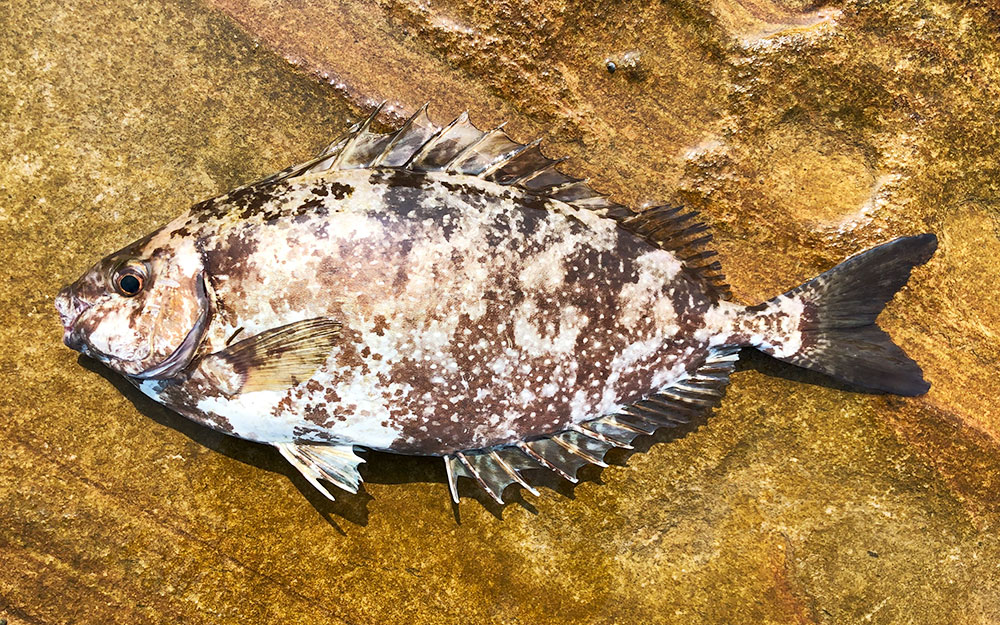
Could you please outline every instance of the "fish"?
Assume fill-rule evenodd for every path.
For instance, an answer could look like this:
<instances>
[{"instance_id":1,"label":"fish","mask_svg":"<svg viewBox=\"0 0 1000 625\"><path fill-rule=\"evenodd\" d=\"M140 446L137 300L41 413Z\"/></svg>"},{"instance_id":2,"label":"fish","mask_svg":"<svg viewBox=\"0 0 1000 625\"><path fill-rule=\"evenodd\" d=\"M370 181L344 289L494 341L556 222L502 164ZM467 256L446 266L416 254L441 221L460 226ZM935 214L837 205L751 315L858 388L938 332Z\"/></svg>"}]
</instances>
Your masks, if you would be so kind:
<instances>
[{"instance_id":1,"label":"fish","mask_svg":"<svg viewBox=\"0 0 1000 625\"><path fill-rule=\"evenodd\" d=\"M876 323L882 309L937 248L934 233L900 237L859 254L795 288L754 306L734 301L704 219L695 211L671 204L635 211L594 190L588 181L568 175L533 142L516 143L502 127L480 131L464 113L442 127L430 121L425 104L395 130L377 133L372 126L382 107L308 160L194 206L169 223L99 261L55 297L65 345L105 364L158 403L218 432L274 446L322 495L334 500L341 491L359 491L364 450L443 457L451 499L459 503L459 479L468 479L501 505L510 486L538 494L538 468L575 483L583 466L606 467L606 454L614 448L633 449L637 438L695 422L719 405L742 349L749 348L866 390L914 397L929 390L920 368Z\"/></svg>"}]
</instances>

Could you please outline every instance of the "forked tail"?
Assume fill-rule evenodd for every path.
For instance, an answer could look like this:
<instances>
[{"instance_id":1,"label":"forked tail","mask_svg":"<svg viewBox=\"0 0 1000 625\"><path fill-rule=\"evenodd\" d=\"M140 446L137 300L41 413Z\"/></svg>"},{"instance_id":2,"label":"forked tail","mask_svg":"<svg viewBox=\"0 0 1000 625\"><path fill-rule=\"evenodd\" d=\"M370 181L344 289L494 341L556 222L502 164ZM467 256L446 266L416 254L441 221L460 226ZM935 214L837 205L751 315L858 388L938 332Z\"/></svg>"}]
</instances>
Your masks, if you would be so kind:
<instances>
[{"instance_id":1,"label":"forked tail","mask_svg":"<svg viewBox=\"0 0 1000 625\"><path fill-rule=\"evenodd\" d=\"M937 249L937 238L933 233L899 238L852 257L810 281L753 309L757 320L788 320L784 323L768 323L752 344L779 359L809 369L819 371L858 386L900 395L913 396L925 393L931 386L923 378L921 368L901 350L876 323L876 318L893 295L908 281L912 268L928 261Z\"/></svg>"}]
</instances>

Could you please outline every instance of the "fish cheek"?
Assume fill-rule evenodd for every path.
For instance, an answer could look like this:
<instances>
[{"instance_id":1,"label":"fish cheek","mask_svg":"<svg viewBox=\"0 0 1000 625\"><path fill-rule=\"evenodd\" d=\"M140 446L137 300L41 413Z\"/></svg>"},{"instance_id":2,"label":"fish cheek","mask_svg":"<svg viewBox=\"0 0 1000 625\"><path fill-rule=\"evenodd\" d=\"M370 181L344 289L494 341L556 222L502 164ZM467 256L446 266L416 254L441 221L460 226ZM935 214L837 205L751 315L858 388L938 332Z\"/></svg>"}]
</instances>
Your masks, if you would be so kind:
<instances>
[{"instance_id":1,"label":"fish cheek","mask_svg":"<svg viewBox=\"0 0 1000 625\"><path fill-rule=\"evenodd\" d=\"M136 324L133 317L134 307L129 305L122 305L121 300L114 299L106 302L89 311L86 317L80 319L75 330L96 353L111 358L106 362L111 368L126 375L137 373L150 354L149 344L142 332L141 325Z\"/></svg>"}]
</instances>

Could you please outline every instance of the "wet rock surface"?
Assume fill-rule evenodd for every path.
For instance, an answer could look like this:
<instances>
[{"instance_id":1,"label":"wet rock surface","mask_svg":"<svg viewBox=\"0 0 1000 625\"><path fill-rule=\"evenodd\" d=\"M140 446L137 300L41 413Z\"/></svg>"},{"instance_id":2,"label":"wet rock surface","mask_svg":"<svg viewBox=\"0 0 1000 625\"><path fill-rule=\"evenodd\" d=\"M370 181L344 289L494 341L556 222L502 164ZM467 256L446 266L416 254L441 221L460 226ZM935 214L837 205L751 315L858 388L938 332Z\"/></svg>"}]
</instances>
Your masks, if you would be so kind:
<instances>
[{"instance_id":1,"label":"wet rock surface","mask_svg":"<svg viewBox=\"0 0 1000 625\"><path fill-rule=\"evenodd\" d=\"M298 2L223 0L196 2L13 2L0 20L0 237L4 261L0 266L0 617L11 623L362 623L391 621L597 623L992 623L1000 621L1000 445L1000 306L1000 195L998 191L1000 14L987 2L627 2ZM738 299L755 303L825 270L846 256L899 235L935 231L941 249L890 305L879 321L925 369L932 391L914 400L866 394L755 354L747 354L720 409L701 427L617 463L574 488L553 482L540 499L516 499L504 510L469 496L458 510L449 505L440 462L369 453L364 493L328 504L272 450L203 430L139 397L111 374L63 347L52 296L98 257L151 230L189 205L310 155L384 97L394 106L386 125L428 100L439 123L466 108L480 126L506 121L516 139L546 136L547 154L572 156L566 168L630 204L680 201L704 211Z\"/></svg>"}]
</instances>

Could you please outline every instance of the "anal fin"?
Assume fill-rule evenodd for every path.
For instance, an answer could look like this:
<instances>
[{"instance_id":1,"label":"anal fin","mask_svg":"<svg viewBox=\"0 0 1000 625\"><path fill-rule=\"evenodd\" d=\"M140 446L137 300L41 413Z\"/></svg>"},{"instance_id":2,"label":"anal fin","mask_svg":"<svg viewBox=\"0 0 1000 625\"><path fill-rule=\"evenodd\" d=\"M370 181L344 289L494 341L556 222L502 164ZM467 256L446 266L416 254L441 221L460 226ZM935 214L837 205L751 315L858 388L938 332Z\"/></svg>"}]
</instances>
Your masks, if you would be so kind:
<instances>
[{"instance_id":1,"label":"anal fin","mask_svg":"<svg viewBox=\"0 0 1000 625\"><path fill-rule=\"evenodd\" d=\"M685 377L639 401L624 407L621 411L572 425L567 429L548 436L484 449L458 451L445 457L450 494L455 502L459 501L457 483L460 476L472 479L494 500L502 504L504 490L513 483L538 494L522 471L530 469L545 469L575 483L579 469L587 465L606 467L605 454L613 448L631 449L633 441L640 436L651 435L661 428L674 428L688 425L720 402L738 356L738 347L713 350L699 367Z\"/></svg>"},{"instance_id":2,"label":"anal fin","mask_svg":"<svg viewBox=\"0 0 1000 625\"><path fill-rule=\"evenodd\" d=\"M306 480L328 499L335 501L335 497L319 480L327 481L350 493L357 493L362 480L357 466L365 460L356 455L351 445L332 445L292 443L274 443L280 453L301 473Z\"/></svg>"}]
</instances>

